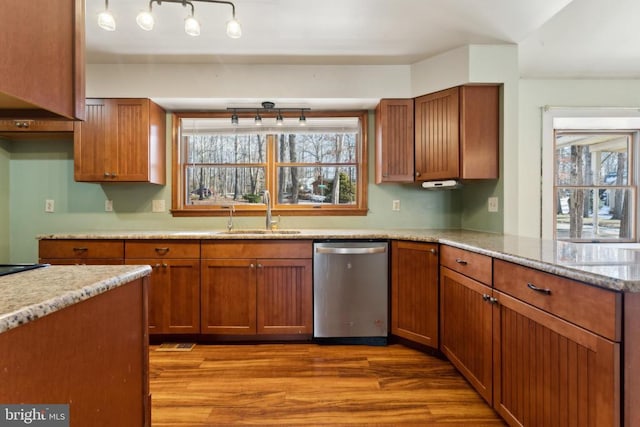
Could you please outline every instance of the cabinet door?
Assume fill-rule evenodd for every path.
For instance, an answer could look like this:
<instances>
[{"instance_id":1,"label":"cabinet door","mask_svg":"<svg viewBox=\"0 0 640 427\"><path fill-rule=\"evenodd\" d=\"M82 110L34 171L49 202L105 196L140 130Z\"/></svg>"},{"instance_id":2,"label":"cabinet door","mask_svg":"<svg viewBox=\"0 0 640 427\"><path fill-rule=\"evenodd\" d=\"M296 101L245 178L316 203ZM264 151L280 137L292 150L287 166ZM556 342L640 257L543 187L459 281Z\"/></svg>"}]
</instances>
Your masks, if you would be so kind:
<instances>
[{"instance_id":1,"label":"cabinet door","mask_svg":"<svg viewBox=\"0 0 640 427\"><path fill-rule=\"evenodd\" d=\"M260 259L257 264L257 334L311 334L313 330L312 292L312 262L308 259Z\"/></svg>"},{"instance_id":2,"label":"cabinet door","mask_svg":"<svg viewBox=\"0 0 640 427\"><path fill-rule=\"evenodd\" d=\"M496 294L499 304L495 308L499 321L495 322L494 339L494 408L511 425L538 426L556 425L563 426L620 426L620 350L619 345L497 291Z\"/></svg>"},{"instance_id":3,"label":"cabinet door","mask_svg":"<svg viewBox=\"0 0 640 427\"><path fill-rule=\"evenodd\" d=\"M201 332L208 334L220 334L243 335L256 333L256 261L245 259L231 259L227 260L203 260L201 270Z\"/></svg>"},{"instance_id":4,"label":"cabinet door","mask_svg":"<svg viewBox=\"0 0 640 427\"><path fill-rule=\"evenodd\" d=\"M0 44L3 48L0 70L0 108L19 109L42 108L62 117L84 119L85 75L85 0L61 0L39 1L3 0L0 18Z\"/></svg>"},{"instance_id":5,"label":"cabinet door","mask_svg":"<svg viewBox=\"0 0 640 427\"><path fill-rule=\"evenodd\" d=\"M450 89L419 97L415 99L415 180L422 181L448 179L459 177L459 88L455 87Z\"/></svg>"},{"instance_id":6,"label":"cabinet door","mask_svg":"<svg viewBox=\"0 0 640 427\"><path fill-rule=\"evenodd\" d=\"M391 330L393 334L438 349L438 244L415 243L394 241L392 245L392 262L391 266L392 276L392 313Z\"/></svg>"},{"instance_id":7,"label":"cabinet door","mask_svg":"<svg viewBox=\"0 0 640 427\"><path fill-rule=\"evenodd\" d=\"M375 176L377 184L387 182L414 182L414 99L382 99L376 109L376 125Z\"/></svg>"},{"instance_id":8,"label":"cabinet door","mask_svg":"<svg viewBox=\"0 0 640 427\"><path fill-rule=\"evenodd\" d=\"M492 366L492 305L488 300L492 292L491 288L445 267L441 267L440 272L440 329L441 350L453 364L457 368L488 403L492 404L492 383L493 379Z\"/></svg>"},{"instance_id":9,"label":"cabinet door","mask_svg":"<svg viewBox=\"0 0 640 427\"><path fill-rule=\"evenodd\" d=\"M74 180L79 181L102 181L109 180L114 167L112 158L114 154L114 150L111 145L111 141L109 129L114 125L111 121L108 99L86 99L86 119L76 127L74 135Z\"/></svg>"},{"instance_id":10,"label":"cabinet door","mask_svg":"<svg viewBox=\"0 0 640 427\"><path fill-rule=\"evenodd\" d=\"M200 260L178 259L127 259L126 264L144 265L148 264L153 268L150 280L148 303L149 319L149 332L159 334L200 333Z\"/></svg>"},{"instance_id":11,"label":"cabinet door","mask_svg":"<svg viewBox=\"0 0 640 427\"><path fill-rule=\"evenodd\" d=\"M460 87L460 179L496 179L499 175L499 115L499 85L469 85Z\"/></svg>"},{"instance_id":12,"label":"cabinet door","mask_svg":"<svg viewBox=\"0 0 640 427\"><path fill-rule=\"evenodd\" d=\"M117 175L113 178L118 181L144 182L148 180L149 162L149 134L148 99L112 99L112 112L113 118L117 126L114 130L113 137L113 148L117 154L117 160L114 168L111 172Z\"/></svg>"}]
</instances>

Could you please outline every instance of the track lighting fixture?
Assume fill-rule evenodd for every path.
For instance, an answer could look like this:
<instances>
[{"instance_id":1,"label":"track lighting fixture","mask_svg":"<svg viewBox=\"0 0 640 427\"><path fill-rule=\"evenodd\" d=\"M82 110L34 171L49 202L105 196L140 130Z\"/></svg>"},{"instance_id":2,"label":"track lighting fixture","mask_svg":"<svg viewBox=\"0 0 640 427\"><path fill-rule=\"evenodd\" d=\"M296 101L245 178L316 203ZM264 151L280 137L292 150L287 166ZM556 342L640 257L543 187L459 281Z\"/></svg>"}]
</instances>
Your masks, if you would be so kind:
<instances>
[{"instance_id":1,"label":"track lighting fixture","mask_svg":"<svg viewBox=\"0 0 640 427\"><path fill-rule=\"evenodd\" d=\"M231 124L236 125L239 123L238 112L255 112L254 121L254 125L262 125L262 117L261 113L269 113L271 118L275 113L275 122L277 126L283 126L284 122L284 118L281 112L300 112L299 123L302 126L306 125L306 119L304 112L311 109L306 107L300 108L301 107L287 108L275 108L275 103L268 101L261 102L262 108L229 107L227 110L232 112L231 119Z\"/></svg>"},{"instance_id":2,"label":"track lighting fixture","mask_svg":"<svg viewBox=\"0 0 640 427\"><path fill-rule=\"evenodd\" d=\"M185 33L192 36L196 36L200 35L200 23L195 17L195 9L193 3L197 1L201 2L223 4L229 5L232 9L232 18L227 22L226 31L228 37L233 38L239 38L242 34L242 30L240 24L236 18L234 3L229 1L215 0L150 0L148 4L148 9L142 11L137 15L136 20L139 27L146 31L151 31L154 27L155 21L152 12L152 8L154 1L159 6L164 2L177 3L181 4L185 7L189 6L192 12L185 18L184 23ZM114 31L116 27L115 20L109 8L108 0L105 0L105 10L98 15L98 25L102 28L108 31Z\"/></svg>"},{"instance_id":3,"label":"track lighting fixture","mask_svg":"<svg viewBox=\"0 0 640 427\"><path fill-rule=\"evenodd\" d=\"M109 9L109 0L105 0L105 10L98 15L98 26L107 31L115 31L116 25L114 17Z\"/></svg>"}]
</instances>

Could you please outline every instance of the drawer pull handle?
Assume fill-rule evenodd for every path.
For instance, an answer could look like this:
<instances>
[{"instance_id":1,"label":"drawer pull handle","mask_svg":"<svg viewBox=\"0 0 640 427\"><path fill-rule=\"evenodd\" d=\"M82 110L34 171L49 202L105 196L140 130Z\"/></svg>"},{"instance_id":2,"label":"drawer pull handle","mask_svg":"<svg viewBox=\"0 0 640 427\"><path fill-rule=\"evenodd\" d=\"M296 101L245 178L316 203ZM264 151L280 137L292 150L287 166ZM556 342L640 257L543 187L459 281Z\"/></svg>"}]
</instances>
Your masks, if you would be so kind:
<instances>
[{"instance_id":1,"label":"drawer pull handle","mask_svg":"<svg viewBox=\"0 0 640 427\"><path fill-rule=\"evenodd\" d=\"M538 287L533 284L529 282L528 281L527 286L528 288L534 291L545 294L546 295L551 295L551 290L547 288L542 288Z\"/></svg>"},{"instance_id":2,"label":"drawer pull handle","mask_svg":"<svg viewBox=\"0 0 640 427\"><path fill-rule=\"evenodd\" d=\"M84 252L88 251L88 248L86 247L73 247L73 251L78 252Z\"/></svg>"},{"instance_id":3,"label":"drawer pull handle","mask_svg":"<svg viewBox=\"0 0 640 427\"><path fill-rule=\"evenodd\" d=\"M154 250L159 254L163 255L168 253L170 249L171 248L166 247L160 248L162 247L158 247Z\"/></svg>"},{"instance_id":4,"label":"drawer pull handle","mask_svg":"<svg viewBox=\"0 0 640 427\"><path fill-rule=\"evenodd\" d=\"M467 265L468 263L467 261L459 258L455 259L456 263L463 265Z\"/></svg>"}]
</instances>

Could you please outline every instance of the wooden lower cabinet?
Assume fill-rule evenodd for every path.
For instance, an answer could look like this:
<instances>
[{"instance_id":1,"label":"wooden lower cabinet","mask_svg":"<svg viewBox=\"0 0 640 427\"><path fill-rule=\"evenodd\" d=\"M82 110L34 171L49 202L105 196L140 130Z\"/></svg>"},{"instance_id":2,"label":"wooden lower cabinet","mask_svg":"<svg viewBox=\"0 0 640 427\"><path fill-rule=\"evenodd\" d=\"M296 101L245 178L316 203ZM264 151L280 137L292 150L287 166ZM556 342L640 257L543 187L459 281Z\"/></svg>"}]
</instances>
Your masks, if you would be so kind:
<instances>
[{"instance_id":1,"label":"wooden lower cabinet","mask_svg":"<svg viewBox=\"0 0 640 427\"><path fill-rule=\"evenodd\" d=\"M259 242L209 242L203 245L203 257L201 269L201 333L224 336L237 335L272 336L311 335L313 331L311 242L281 242L277 243ZM259 255L271 254L274 258L233 258L241 253ZM206 255L227 256L230 258L208 259Z\"/></svg>"},{"instance_id":2,"label":"wooden lower cabinet","mask_svg":"<svg viewBox=\"0 0 640 427\"><path fill-rule=\"evenodd\" d=\"M392 292L391 300L392 304L391 311L391 331L394 335L438 349L439 344L438 335L438 244L397 241L393 241L391 266L392 276L391 282Z\"/></svg>"},{"instance_id":3,"label":"wooden lower cabinet","mask_svg":"<svg viewBox=\"0 0 640 427\"><path fill-rule=\"evenodd\" d=\"M196 334L200 332L200 245L199 241L181 240L126 240L125 245L125 264L133 264L150 265L152 269L150 281L148 311L149 309L149 333L154 334Z\"/></svg>"},{"instance_id":4,"label":"wooden lower cabinet","mask_svg":"<svg viewBox=\"0 0 640 427\"><path fill-rule=\"evenodd\" d=\"M493 317L492 306L489 300L493 290L488 286L445 267L440 267L440 348L443 353L452 363L467 379L478 392L490 405L493 401Z\"/></svg>"},{"instance_id":5,"label":"wooden lower cabinet","mask_svg":"<svg viewBox=\"0 0 640 427\"><path fill-rule=\"evenodd\" d=\"M192 334L200 332L200 261L196 259L164 259L160 261L156 259L127 259L126 264L134 264L151 265L152 269L151 278L151 284L149 290L149 333L154 334Z\"/></svg>"},{"instance_id":6,"label":"wooden lower cabinet","mask_svg":"<svg viewBox=\"0 0 640 427\"><path fill-rule=\"evenodd\" d=\"M507 295L496 291L495 296L498 302L494 307L497 320L494 329L494 408L511 425L536 426L620 426L620 344L608 340Z\"/></svg>"},{"instance_id":7,"label":"wooden lower cabinet","mask_svg":"<svg viewBox=\"0 0 640 427\"><path fill-rule=\"evenodd\" d=\"M201 268L201 333L208 334L252 335L256 333L256 262L252 260L226 260L203 260Z\"/></svg>"}]
</instances>

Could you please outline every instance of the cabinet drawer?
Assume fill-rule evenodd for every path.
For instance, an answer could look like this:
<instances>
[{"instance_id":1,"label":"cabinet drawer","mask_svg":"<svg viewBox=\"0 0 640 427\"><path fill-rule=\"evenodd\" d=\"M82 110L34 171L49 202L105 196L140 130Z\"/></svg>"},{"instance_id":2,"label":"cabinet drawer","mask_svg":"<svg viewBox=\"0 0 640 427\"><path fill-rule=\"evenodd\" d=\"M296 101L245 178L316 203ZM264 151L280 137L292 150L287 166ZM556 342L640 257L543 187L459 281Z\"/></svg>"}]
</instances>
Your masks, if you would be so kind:
<instances>
[{"instance_id":1,"label":"cabinet drawer","mask_svg":"<svg viewBox=\"0 0 640 427\"><path fill-rule=\"evenodd\" d=\"M620 342L621 334L621 294L611 291L601 289L572 280L500 260L494 260L494 287L523 301L609 339Z\"/></svg>"},{"instance_id":2,"label":"cabinet drawer","mask_svg":"<svg viewBox=\"0 0 640 427\"><path fill-rule=\"evenodd\" d=\"M483 283L490 285L492 282L492 258L488 256L483 255L457 248L445 245L441 245L440 252L440 264L450 269L458 272Z\"/></svg>"},{"instance_id":3,"label":"cabinet drawer","mask_svg":"<svg viewBox=\"0 0 640 427\"><path fill-rule=\"evenodd\" d=\"M89 258L93 259L124 258L124 242L121 240L73 240L52 239L50 240L39 240L39 257L44 259L63 258L84 259Z\"/></svg>"},{"instance_id":4,"label":"cabinet drawer","mask_svg":"<svg viewBox=\"0 0 640 427\"><path fill-rule=\"evenodd\" d=\"M0 121L0 132L74 132L74 121L56 120L44 120L22 119L14 119L8 120L4 119Z\"/></svg>"},{"instance_id":5,"label":"cabinet drawer","mask_svg":"<svg viewBox=\"0 0 640 427\"><path fill-rule=\"evenodd\" d=\"M304 258L302 259L312 258L312 242L309 240L255 240L229 241L219 240L217 241L208 241L202 243L202 258Z\"/></svg>"},{"instance_id":6,"label":"cabinet drawer","mask_svg":"<svg viewBox=\"0 0 640 427\"><path fill-rule=\"evenodd\" d=\"M200 242L188 240L183 241L163 240L145 240L143 241L125 241L125 256L127 259L144 258L151 258L155 259L168 258L176 259L177 258L200 258Z\"/></svg>"}]
</instances>

